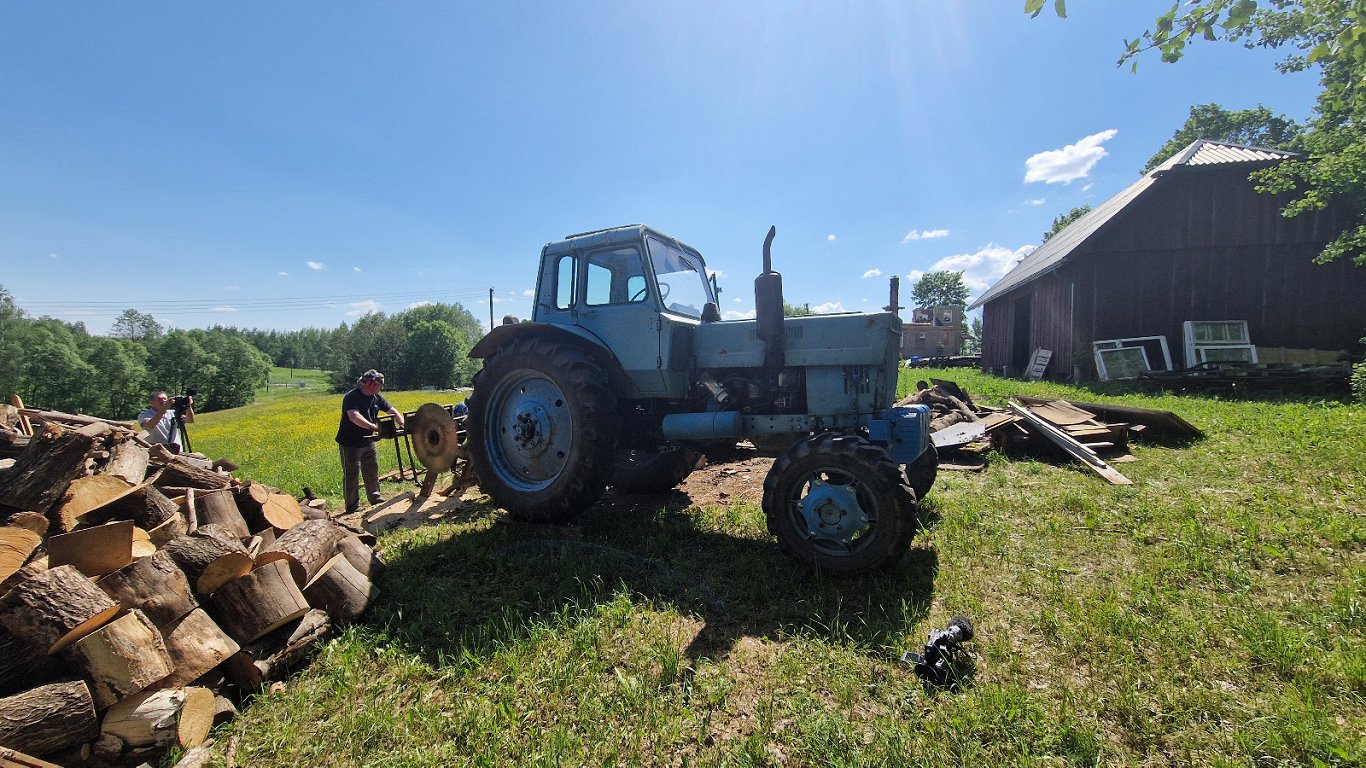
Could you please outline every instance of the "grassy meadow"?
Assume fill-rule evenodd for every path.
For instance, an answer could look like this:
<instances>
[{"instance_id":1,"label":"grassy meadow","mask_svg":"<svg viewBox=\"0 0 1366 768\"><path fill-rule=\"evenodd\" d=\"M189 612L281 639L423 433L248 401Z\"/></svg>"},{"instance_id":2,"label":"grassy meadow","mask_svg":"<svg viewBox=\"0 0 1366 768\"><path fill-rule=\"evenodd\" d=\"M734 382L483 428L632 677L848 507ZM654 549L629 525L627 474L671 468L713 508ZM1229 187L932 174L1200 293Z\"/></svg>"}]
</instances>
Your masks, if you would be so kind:
<instances>
[{"instance_id":1,"label":"grassy meadow","mask_svg":"<svg viewBox=\"0 0 1366 768\"><path fill-rule=\"evenodd\" d=\"M780 552L756 504L698 508L681 494L598 504L571 529L522 526L476 500L436 525L381 536L383 596L360 624L344 631L283 688L256 696L237 721L217 730L217 765L290 766L672 765L676 766L1135 765L1257 766L1366 765L1366 407L1329 401L1125 395L1049 383L1024 383L953 370L903 373L902 392L923 376L956 380L980 400L1018 394L1110 401L1173 411L1206 432L1205 439L1177 447L1135 443L1136 462L1120 465L1135 485L1114 487L1078 466L996 455L982 474L944 472L921 511L924 527L903 562L891 572L841 581L804 570ZM334 443L340 397L319 386L272 391L242 410L201 415L191 428L195 449L239 462L240 474L297 492L304 484L335 501L340 480ZM926 689L899 658L958 613L976 624L975 672L959 690ZM451 393L385 393L404 410Z\"/></svg>"}]
</instances>

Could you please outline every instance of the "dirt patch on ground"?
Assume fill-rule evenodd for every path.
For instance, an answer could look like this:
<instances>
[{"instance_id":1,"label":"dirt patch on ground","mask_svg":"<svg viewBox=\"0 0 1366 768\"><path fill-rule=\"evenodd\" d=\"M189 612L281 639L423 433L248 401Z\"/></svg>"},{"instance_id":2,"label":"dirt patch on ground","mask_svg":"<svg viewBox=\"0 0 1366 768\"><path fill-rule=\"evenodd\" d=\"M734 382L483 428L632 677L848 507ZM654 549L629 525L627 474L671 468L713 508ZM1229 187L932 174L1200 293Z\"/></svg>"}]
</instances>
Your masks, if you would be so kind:
<instances>
[{"instance_id":1,"label":"dirt patch on ground","mask_svg":"<svg viewBox=\"0 0 1366 768\"><path fill-rule=\"evenodd\" d=\"M691 473L678 488L697 506L728 506L734 504L761 504L764 479L774 460L747 451L718 464L708 461L707 465Z\"/></svg>"}]
</instances>

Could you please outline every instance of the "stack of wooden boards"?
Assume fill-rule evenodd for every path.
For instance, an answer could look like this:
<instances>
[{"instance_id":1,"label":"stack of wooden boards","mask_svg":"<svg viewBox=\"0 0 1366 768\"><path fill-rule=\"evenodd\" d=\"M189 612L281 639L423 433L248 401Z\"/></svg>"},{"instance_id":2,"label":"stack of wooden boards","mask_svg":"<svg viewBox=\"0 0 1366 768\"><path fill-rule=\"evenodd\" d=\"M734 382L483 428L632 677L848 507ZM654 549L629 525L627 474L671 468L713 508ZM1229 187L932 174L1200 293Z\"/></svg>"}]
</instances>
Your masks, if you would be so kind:
<instances>
[{"instance_id":1,"label":"stack of wooden boards","mask_svg":"<svg viewBox=\"0 0 1366 768\"><path fill-rule=\"evenodd\" d=\"M1016 396L1009 399L1004 409L974 402L967 392L953 382L933 380L933 386L922 383L917 392L901 400L897 405L924 404L931 408L931 440L939 454L941 469L979 470L986 467L986 454L993 450L1008 452L1049 453L1060 449L1113 484L1128 484L1132 482L1111 465L1135 460L1128 450L1130 435L1156 441L1181 441L1201 438L1202 432L1171 412L1125 406Z\"/></svg>"},{"instance_id":2,"label":"stack of wooden boards","mask_svg":"<svg viewBox=\"0 0 1366 768\"><path fill-rule=\"evenodd\" d=\"M322 502L303 502L279 490L233 477L220 463L174 454L139 440L131 426L81 415L28 412L32 434L22 452L0 469L0 765L129 764L155 760L173 746L188 750L203 741L214 723L235 714L235 704L295 668L335 626L355 620L379 594L372 581L382 566L372 550L374 537L331 520Z\"/></svg>"}]
</instances>

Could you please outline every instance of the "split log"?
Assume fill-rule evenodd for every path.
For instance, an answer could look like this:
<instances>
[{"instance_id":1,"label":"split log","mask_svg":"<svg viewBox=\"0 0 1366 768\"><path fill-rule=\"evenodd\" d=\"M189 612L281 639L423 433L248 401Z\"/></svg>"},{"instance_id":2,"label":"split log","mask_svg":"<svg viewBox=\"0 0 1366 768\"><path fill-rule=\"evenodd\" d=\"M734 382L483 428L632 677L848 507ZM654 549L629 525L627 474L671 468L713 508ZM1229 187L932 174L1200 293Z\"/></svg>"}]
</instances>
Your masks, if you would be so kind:
<instances>
[{"instance_id":1,"label":"split log","mask_svg":"<svg viewBox=\"0 0 1366 768\"><path fill-rule=\"evenodd\" d=\"M217 617L226 632L240 643L250 643L307 613L310 607L290 572L288 565L283 562L273 562L259 567L248 574L223 585L209 598Z\"/></svg>"},{"instance_id":2,"label":"split log","mask_svg":"<svg viewBox=\"0 0 1366 768\"><path fill-rule=\"evenodd\" d=\"M130 440L125 440L114 447L110 459L106 465L104 470L106 474L119 477L134 485L140 485L146 478L150 460L149 450Z\"/></svg>"},{"instance_id":3,"label":"split log","mask_svg":"<svg viewBox=\"0 0 1366 768\"><path fill-rule=\"evenodd\" d=\"M213 740L209 739L203 744L187 751L172 768L206 768L216 756L212 748Z\"/></svg>"},{"instance_id":4,"label":"split log","mask_svg":"<svg viewBox=\"0 0 1366 768\"><path fill-rule=\"evenodd\" d=\"M51 653L55 653L99 628L118 615L121 609L116 602L92 583L73 566L65 565L44 571L24 581L0 598L0 625L18 637Z\"/></svg>"},{"instance_id":5,"label":"split log","mask_svg":"<svg viewBox=\"0 0 1366 768\"><path fill-rule=\"evenodd\" d=\"M359 537L355 535L349 535L341 541L339 548L353 567L372 581L378 578L384 567L384 564L375 551Z\"/></svg>"},{"instance_id":6,"label":"split log","mask_svg":"<svg viewBox=\"0 0 1366 768\"><path fill-rule=\"evenodd\" d=\"M191 749L204 742L213 724L215 709L214 694L209 689L201 687L183 687L141 693L121 701L109 708L100 727L101 733L116 737L131 749L146 747Z\"/></svg>"},{"instance_id":7,"label":"split log","mask_svg":"<svg viewBox=\"0 0 1366 768\"><path fill-rule=\"evenodd\" d=\"M203 609L196 609L165 628L163 637L174 665L174 671L157 685L162 688L173 688L189 684L206 674L240 650L239 644L226 634Z\"/></svg>"},{"instance_id":8,"label":"split log","mask_svg":"<svg viewBox=\"0 0 1366 768\"><path fill-rule=\"evenodd\" d=\"M235 538L242 539L251 536L251 531L239 511L235 495L232 490L226 489L205 492L197 495L197 509L198 520L201 525L219 525L232 533Z\"/></svg>"},{"instance_id":9,"label":"split log","mask_svg":"<svg viewBox=\"0 0 1366 768\"><path fill-rule=\"evenodd\" d=\"M66 655L83 669L85 678L91 682L90 690L97 710L104 710L121 699L143 690L171 674L173 663L160 632L141 611L134 609L72 644Z\"/></svg>"},{"instance_id":10,"label":"split log","mask_svg":"<svg viewBox=\"0 0 1366 768\"><path fill-rule=\"evenodd\" d=\"M104 474L98 474L85 477L77 478L70 483L64 494L61 503L48 514L58 532L65 532L73 530L83 517L130 494L136 488L120 477Z\"/></svg>"},{"instance_id":11,"label":"split log","mask_svg":"<svg viewBox=\"0 0 1366 768\"><path fill-rule=\"evenodd\" d=\"M8 695L50 682L61 673L61 667L56 658L47 654L46 649L38 647L15 636L6 630L0 629L0 695Z\"/></svg>"},{"instance_id":12,"label":"split log","mask_svg":"<svg viewBox=\"0 0 1366 768\"><path fill-rule=\"evenodd\" d=\"M48 541L49 567L73 565L89 577L98 577L111 573L124 567L132 562L133 521L123 520L100 525L50 537Z\"/></svg>"},{"instance_id":13,"label":"split log","mask_svg":"<svg viewBox=\"0 0 1366 768\"><path fill-rule=\"evenodd\" d=\"M23 527L10 525L0 528L0 580L7 579L24 565L42 542L41 535Z\"/></svg>"},{"instance_id":14,"label":"split log","mask_svg":"<svg viewBox=\"0 0 1366 768\"><path fill-rule=\"evenodd\" d=\"M114 429L108 422L97 421L79 427L75 431L95 439L103 437L112 433Z\"/></svg>"},{"instance_id":15,"label":"split log","mask_svg":"<svg viewBox=\"0 0 1366 768\"><path fill-rule=\"evenodd\" d=\"M368 578L353 567L344 554L338 554L303 591L310 605L327 611L334 623L348 623L358 618L379 595L379 591Z\"/></svg>"},{"instance_id":16,"label":"split log","mask_svg":"<svg viewBox=\"0 0 1366 768\"><path fill-rule=\"evenodd\" d=\"M47 684L17 695L0 699L0 746L24 753L42 755L82 744L95 738L99 734L98 722L90 690L84 681Z\"/></svg>"},{"instance_id":17,"label":"split log","mask_svg":"<svg viewBox=\"0 0 1366 768\"><path fill-rule=\"evenodd\" d=\"M179 506L173 502L154 485L155 479L137 487L128 495L108 505L114 514L132 519L138 526L150 531L169 519L179 515Z\"/></svg>"},{"instance_id":18,"label":"split log","mask_svg":"<svg viewBox=\"0 0 1366 768\"><path fill-rule=\"evenodd\" d=\"M255 689L267 682L282 679L308 658L314 648L331 633L332 626L329 615L323 610L314 609L307 612L301 620L281 628L255 642L244 645L241 651L229 660L227 668L232 679L245 690Z\"/></svg>"},{"instance_id":19,"label":"split log","mask_svg":"<svg viewBox=\"0 0 1366 768\"><path fill-rule=\"evenodd\" d=\"M265 520L273 529L287 532L305 520L299 503L292 495L280 493L274 493L269 495L268 499L262 507L262 515Z\"/></svg>"},{"instance_id":20,"label":"split log","mask_svg":"<svg viewBox=\"0 0 1366 768\"><path fill-rule=\"evenodd\" d=\"M167 626L199 607L185 573L178 565L169 552L162 551L137 561L101 579L98 584L102 590L127 608L142 610L157 626Z\"/></svg>"},{"instance_id":21,"label":"split log","mask_svg":"<svg viewBox=\"0 0 1366 768\"><path fill-rule=\"evenodd\" d=\"M166 463L156 484L160 487L184 487L205 490L216 490L229 488L232 480L227 476L199 467L182 457L177 457Z\"/></svg>"},{"instance_id":22,"label":"split log","mask_svg":"<svg viewBox=\"0 0 1366 768\"><path fill-rule=\"evenodd\" d=\"M59 503L71 482L83 475L86 454L93 447L93 440L55 424L48 424L6 473L5 482L0 487L0 505L47 514Z\"/></svg>"},{"instance_id":23,"label":"split log","mask_svg":"<svg viewBox=\"0 0 1366 768\"><path fill-rule=\"evenodd\" d=\"M62 766L4 747L0 747L0 768L62 768Z\"/></svg>"},{"instance_id":24,"label":"split log","mask_svg":"<svg viewBox=\"0 0 1366 768\"><path fill-rule=\"evenodd\" d=\"M196 581L195 588L198 593L204 595L210 595L218 590L224 584L250 573L256 565L252 557L247 552L229 552L216 559L205 568Z\"/></svg>"},{"instance_id":25,"label":"split log","mask_svg":"<svg viewBox=\"0 0 1366 768\"><path fill-rule=\"evenodd\" d=\"M282 534L276 542L258 557L258 563L280 557L276 553L290 556L302 566L304 571L300 586L307 584L338 551L342 541L349 535L348 531L329 520L309 520L300 523Z\"/></svg>"},{"instance_id":26,"label":"split log","mask_svg":"<svg viewBox=\"0 0 1366 768\"><path fill-rule=\"evenodd\" d=\"M236 719L240 714L236 706L231 700L224 696L220 695L215 695L215 711L213 723L215 727Z\"/></svg>"},{"instance_id":27,"label":"split log","mask_svg":"<svg viewBox=\"0 0 1366 768\"><path fill-rule=\"evenodd\" d=\"M177 513L148 531L150 541L159 548L164 547L172 541L187 534L188 528L185 519Z\"/></svg>"},{"instance_id":28,"label":"split log","mask_svg":"<svg viewBox=\"0 0 1366 768\"><path fill-rule=\"evenodd\" d=\"M245 548L231 534L216 526L203 526L194 532L180 537L168 543L163 549L185 573L191 584L198 586L199 579L214 562L223 556L232 553L245 554Z\"/></svg>"},{"instance_id":29,"label":"split log","mask_svg":"<svg viewBox=\"0 0 1366 768\"><path fill-rule=\"evenodd\" d=\"M258 482L248 481L235 489L238 507L252 532L255 533L269 526L261 513L262 508L275 490Z\"/></svg>"},{"instance_id":30,"label":"split log","mask_svg":"<svg viewBox=\"0 0 1366 768\"><path fill-rule=\"evenodd\" d=\"M7 525L18 527L31 531L41 537L46 535L50 523L45 516L38 513L27 511L13 513L8 519Z\"/></svg>"}]
</instances>

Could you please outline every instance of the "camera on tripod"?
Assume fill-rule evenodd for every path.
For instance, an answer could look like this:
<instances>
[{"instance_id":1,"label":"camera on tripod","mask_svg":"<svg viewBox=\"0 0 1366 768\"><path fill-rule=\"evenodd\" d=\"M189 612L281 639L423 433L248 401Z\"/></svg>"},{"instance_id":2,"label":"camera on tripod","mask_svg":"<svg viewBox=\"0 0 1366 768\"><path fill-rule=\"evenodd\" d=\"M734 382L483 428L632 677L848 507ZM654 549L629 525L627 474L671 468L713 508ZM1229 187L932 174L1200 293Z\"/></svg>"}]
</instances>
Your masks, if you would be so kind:
<instances>
[{"instance_id":1,"label":"camera on tripod","mask_svg":"<svg viewBox=\"0 0 1366 768\"><path fill-rule=\"evenodd\" d=\"M186 411L190 409L192 397L198 395L198 390L195 388L188 388L184 395L175 396L172 400L172 407L175 413L176 417L183 417Z\"/></svg>"}]
</instances>

